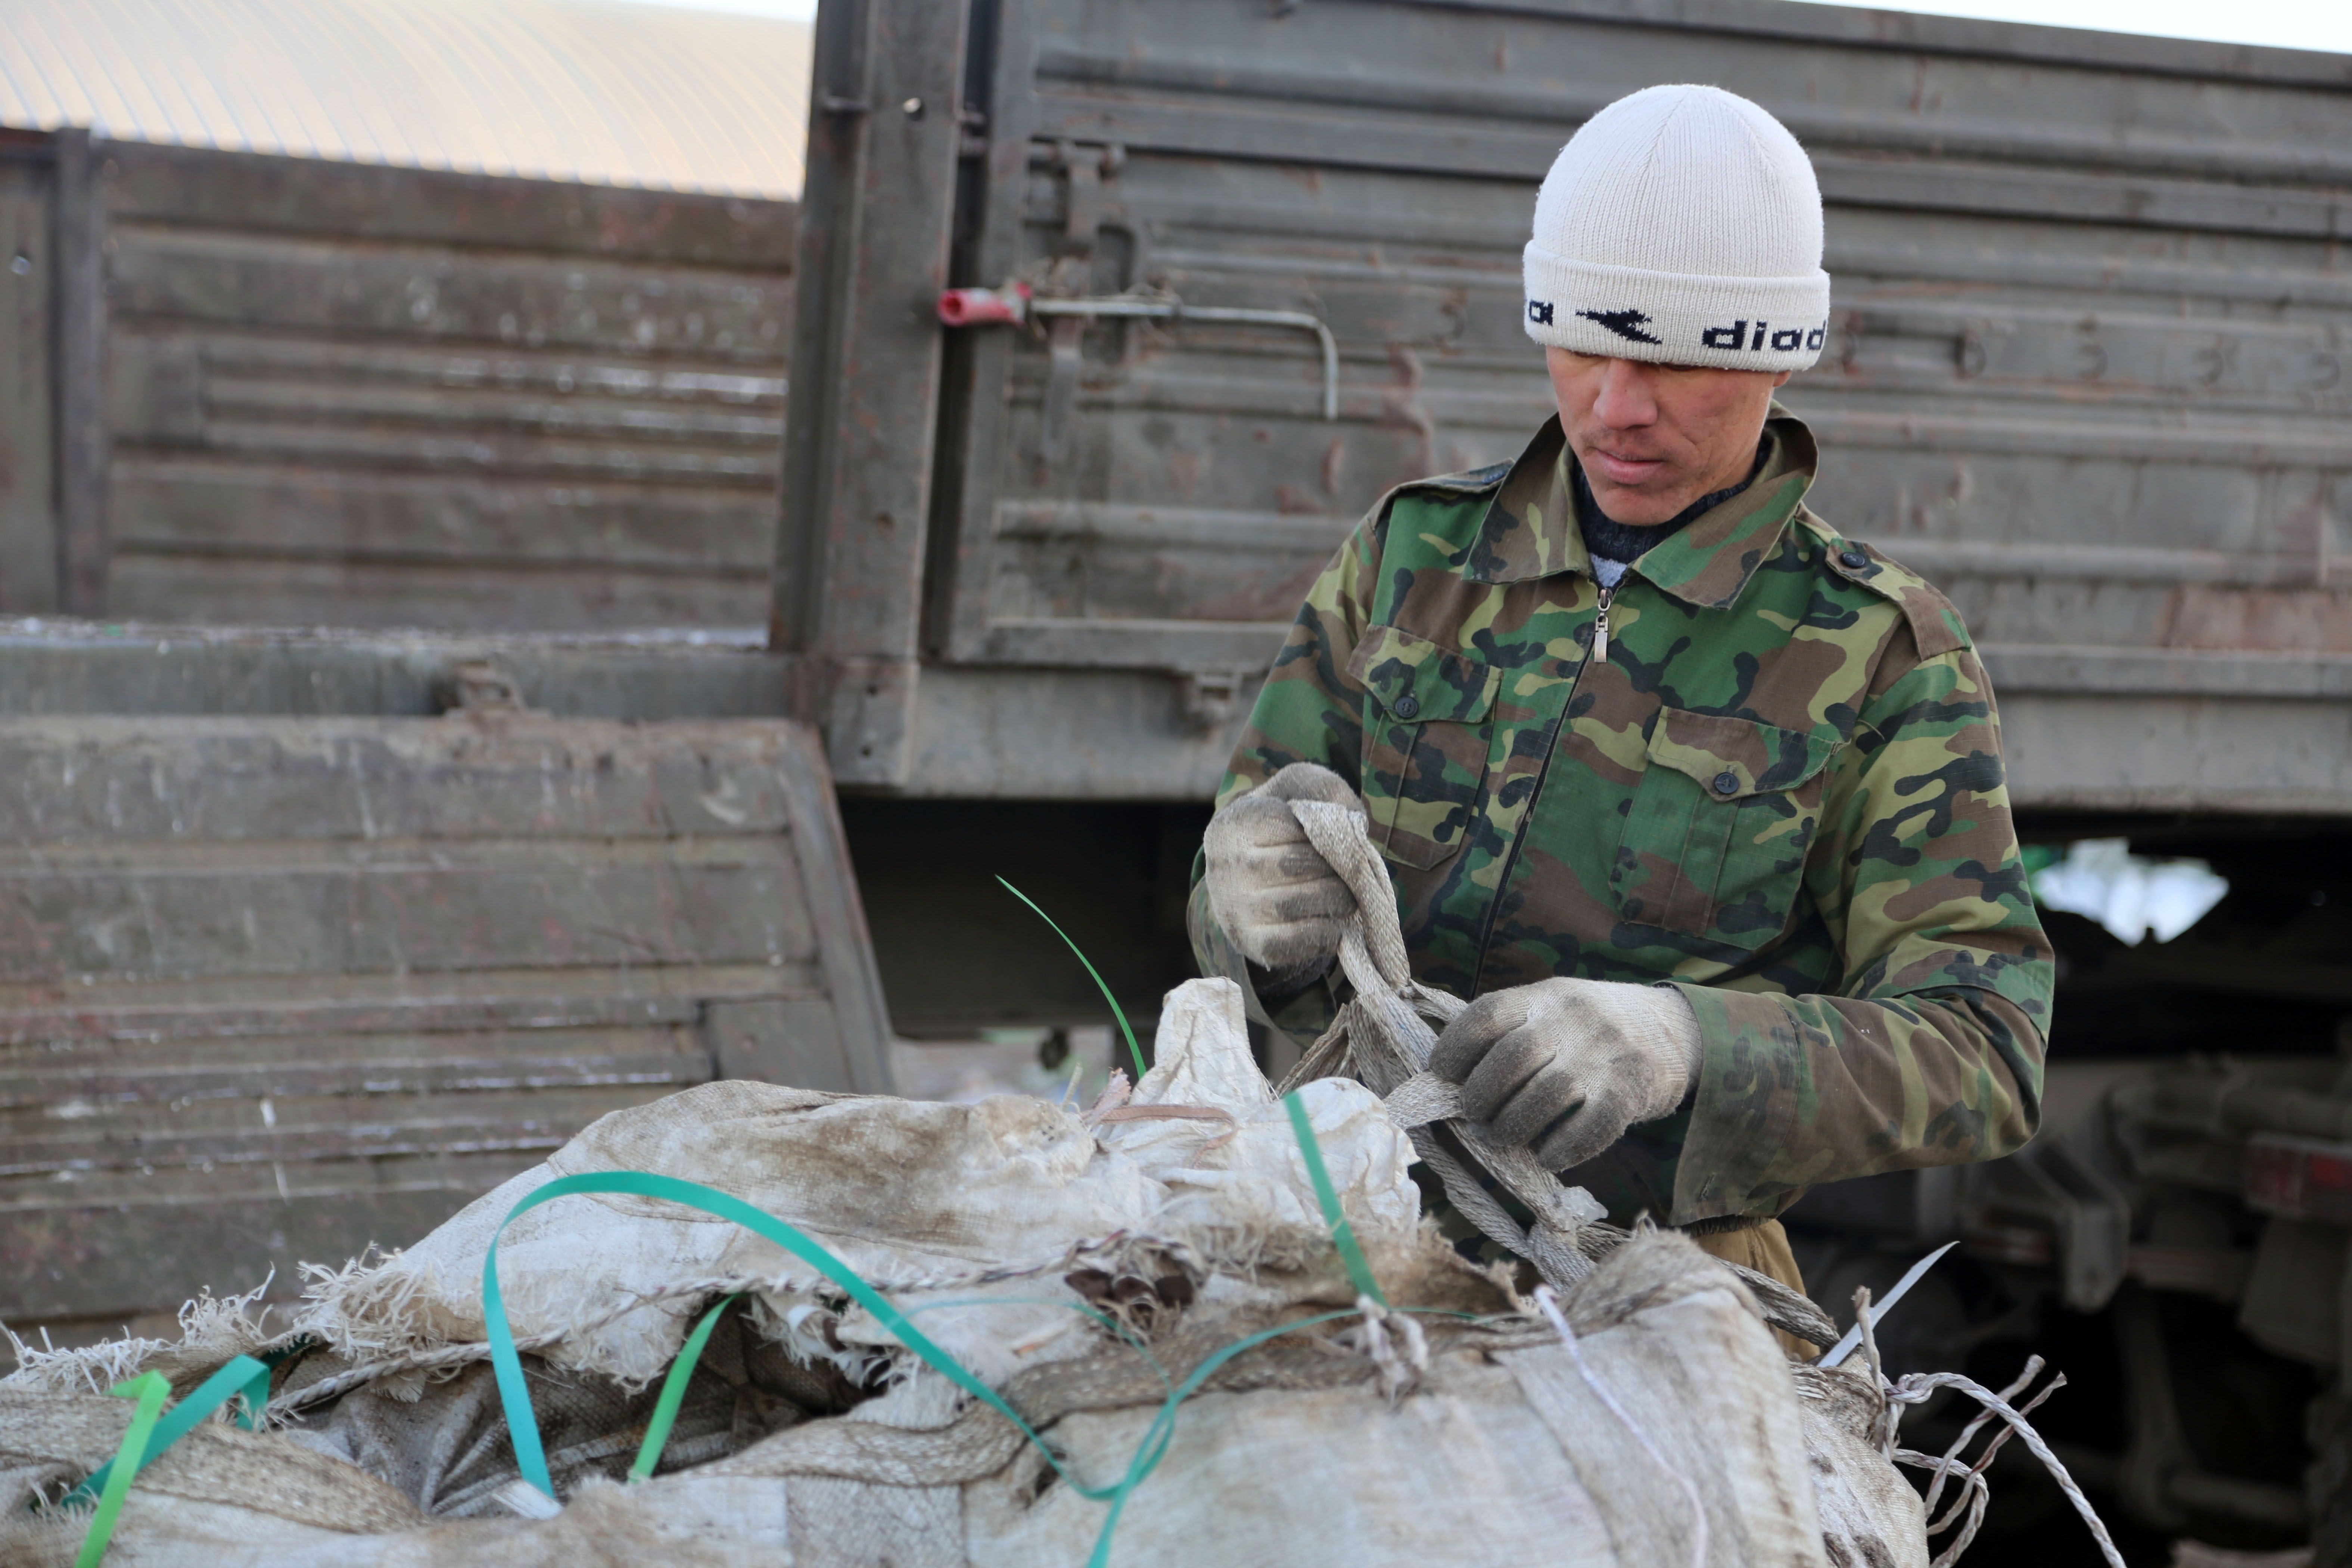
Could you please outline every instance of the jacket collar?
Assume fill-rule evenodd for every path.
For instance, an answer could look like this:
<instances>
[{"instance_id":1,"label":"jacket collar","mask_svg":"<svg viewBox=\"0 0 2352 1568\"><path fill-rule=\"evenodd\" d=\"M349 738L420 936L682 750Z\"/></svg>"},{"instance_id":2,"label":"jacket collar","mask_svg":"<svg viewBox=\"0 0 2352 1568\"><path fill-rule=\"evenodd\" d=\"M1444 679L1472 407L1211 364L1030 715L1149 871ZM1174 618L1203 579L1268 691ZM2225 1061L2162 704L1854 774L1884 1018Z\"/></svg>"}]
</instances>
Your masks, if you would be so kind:
<instances>
[{"instance_id":1,"label":"jacket collar","mask_svg":"<svg viewBox=\"0 0 2352 1568\"><path fill-rule=\"evenodd\" d=\"M1644 552L1629 569L1665 593L1696 607L1721 608L1735 603L1754 571L1774 549L1815 476L1818 450L1809 428L1776 403L1765 426L1769 450L1757 476L1741 493L1727 499ZM1465 556L1464 573L1473 582L1496 584L1536 579L1568 571L1591 576L1592 565L1577 521L1567 464L1573 462L1557 416L1546 422L1504 479Z\"/></svg>"}]
</instances>

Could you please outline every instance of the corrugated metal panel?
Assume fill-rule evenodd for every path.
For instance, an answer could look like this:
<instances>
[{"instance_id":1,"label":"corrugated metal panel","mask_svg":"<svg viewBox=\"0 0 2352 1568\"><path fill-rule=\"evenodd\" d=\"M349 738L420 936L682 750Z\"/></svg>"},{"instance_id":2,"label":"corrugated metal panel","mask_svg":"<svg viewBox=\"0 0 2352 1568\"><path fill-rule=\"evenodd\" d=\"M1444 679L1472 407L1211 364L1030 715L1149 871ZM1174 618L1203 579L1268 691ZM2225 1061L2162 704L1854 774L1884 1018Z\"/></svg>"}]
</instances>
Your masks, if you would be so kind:
<instances>
[{"instance_id":1,"label":"corrugated metal panel","mask_svg":"<svg viewBox=\"0 0 2352 1568\"><path fill-rule=\"evenodd\" d=\"M777 19L586 0L14 0L0 10L0 123L41 128L90 124L114 138L416 166L774 197L799 193L809 64L809 26Z\"/></svg>"},{"instance_id":2,"label":"corrugated metal panel","mask_svg":"<svg viewBox=\"0 0 2352 1568\"><path fill-rule=\"evenodd\" d=\"M1297 592L1360 510L1396 480L1512 456L1549 407L1539 359L1519 330L1518 260L1536 182L1583 116L1650 81L1716 81L1780 113L1814 153L1826 194L1837 327L1825 362L1785 394L1824 437L1823 514L1933 575L1961 605L2007 690L2144 689L2315 696L2352 689L2352 594L2343 572L2352 498L2352 292L2341 259L2352 225L2352 68L2342 58L2140 41L1786 5L1412 4L1361 0L1270 8L1254 0L1004 0L973 282L1021 274L1058 293L1164 289L1192 304L1304 310L1326 321L1340 344L1340 419L1322 421L1314 340L1282 329L1139 322L1092 325L1067 360L1075 409L1058 455L1047 428L1056 363L1041 336L984 329L969 339L970 418L939 470L961 480L939 635L950 658L980 664L1263 668Z\"/></svg>"},{"instance_id":3,"label":"corrugated metal panel","mask_svg":"<svg viewBox=\"0 0 2352 1568\"><path fill-rule=\"evenodd\" d=\"M104 240L89 255L105 285L103 537L90 611L166 621L573 631L667 626L757 627L765 618L792 318L795 204L596 187L110 142L94 159ZM26 307L0 324L31 390L0 412L31 448L0 525L0 609L47 610L57 545L47 519L46 303L59 277L43 255L0 275L0 293ZM47 170L0 163L0 179L47 180Z\"/></svg>"},{"instance_id":4,"label":"corrugated metal panel","mask_svg":"<svg viewBox=\"0 0 2352 1568\"><path fill-rule=\"evenodd\" d=\"M431 720L11 719L0 728L0 1320L92 1316L177 1302L201 1285L240 1288L303 1260L339 1262L372 1241L403 1244L607 1111L721 1075L863 1091L887 1089L887 1025L821 756L805 731L776 721L626 725L509 715Z\"/></svg>"}]
</instances>

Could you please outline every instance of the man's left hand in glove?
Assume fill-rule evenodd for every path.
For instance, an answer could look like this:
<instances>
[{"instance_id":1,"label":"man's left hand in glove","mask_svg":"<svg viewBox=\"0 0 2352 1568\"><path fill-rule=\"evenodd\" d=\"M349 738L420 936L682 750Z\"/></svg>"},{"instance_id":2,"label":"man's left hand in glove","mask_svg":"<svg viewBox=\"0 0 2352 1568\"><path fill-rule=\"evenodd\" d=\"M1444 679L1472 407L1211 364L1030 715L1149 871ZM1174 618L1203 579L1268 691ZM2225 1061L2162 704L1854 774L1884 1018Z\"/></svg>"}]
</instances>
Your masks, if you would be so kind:
<instances>
[{"instance_id":1,"label":"man's left hand in glove","mask_svg":"<svg viewBox=\"0 0 2352 1568\"><path fill-rule=\"evenodd\" d=\"M1614 1144L1629 1126L1667 1115L1679 1106L1696 1082L1701 1060L1700 1029L1688 1004L1676 988L1557 977L1493 993L1474 1001L1444 1030L1429 1061L1431 1070L1461 1085L1464 1113L1503 1142L1530 1146L1546 1168L1558 1172L1583 1163Z\"/></svg>"}]
</instances>

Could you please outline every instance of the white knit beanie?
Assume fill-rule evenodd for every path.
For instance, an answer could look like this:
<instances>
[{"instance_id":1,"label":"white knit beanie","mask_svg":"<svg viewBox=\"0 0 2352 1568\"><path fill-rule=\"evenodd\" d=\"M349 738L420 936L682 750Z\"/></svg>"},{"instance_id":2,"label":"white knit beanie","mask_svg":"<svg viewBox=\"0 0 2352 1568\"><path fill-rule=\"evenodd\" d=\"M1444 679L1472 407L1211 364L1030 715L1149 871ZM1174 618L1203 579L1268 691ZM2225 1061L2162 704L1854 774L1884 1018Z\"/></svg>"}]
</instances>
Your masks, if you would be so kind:
<instances>
[{"instance_id":1,"label":"white knit beanie","mask_svg":"<svg viewBox=\"0 0 2352 1568\"><path fill-rule=\"evenodd\" d=\"M1830 283L1822 265L1823 228L1819 188L1809 158L1791 134L1764 109L1743 98L1707 85L1660 85L1624 97L1595 114L1560 152L1540 188L1524 261L1527 333L1539 343L1609 357L1765 371L1802 370L1816 363L1826 336Z\"/></svg>"}]
</instances>

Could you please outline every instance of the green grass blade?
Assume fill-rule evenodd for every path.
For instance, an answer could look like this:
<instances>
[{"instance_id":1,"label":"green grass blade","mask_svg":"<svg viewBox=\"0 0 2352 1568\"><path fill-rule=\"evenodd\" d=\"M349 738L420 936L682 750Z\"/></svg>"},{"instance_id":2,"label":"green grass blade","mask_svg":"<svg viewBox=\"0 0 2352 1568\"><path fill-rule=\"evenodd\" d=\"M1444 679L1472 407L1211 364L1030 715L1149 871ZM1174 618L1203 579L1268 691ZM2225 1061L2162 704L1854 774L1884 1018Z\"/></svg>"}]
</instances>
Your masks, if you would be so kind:
<instances>
[{"instance_id":1,"label":"green grass blade","mask_svg":"<svg viewBox=\"0 0 2352 1568\"><path fill-rule=\"evenodd\" d=\"M1035 903L1000 875L998 881L1046 922L1079 959L1099 989L1124 1035L1135 1066L1138 1082L1147 1071L1138 1043L1123 1010L1108 986L1077 944Z\"/></svg>"}]
</instances>

